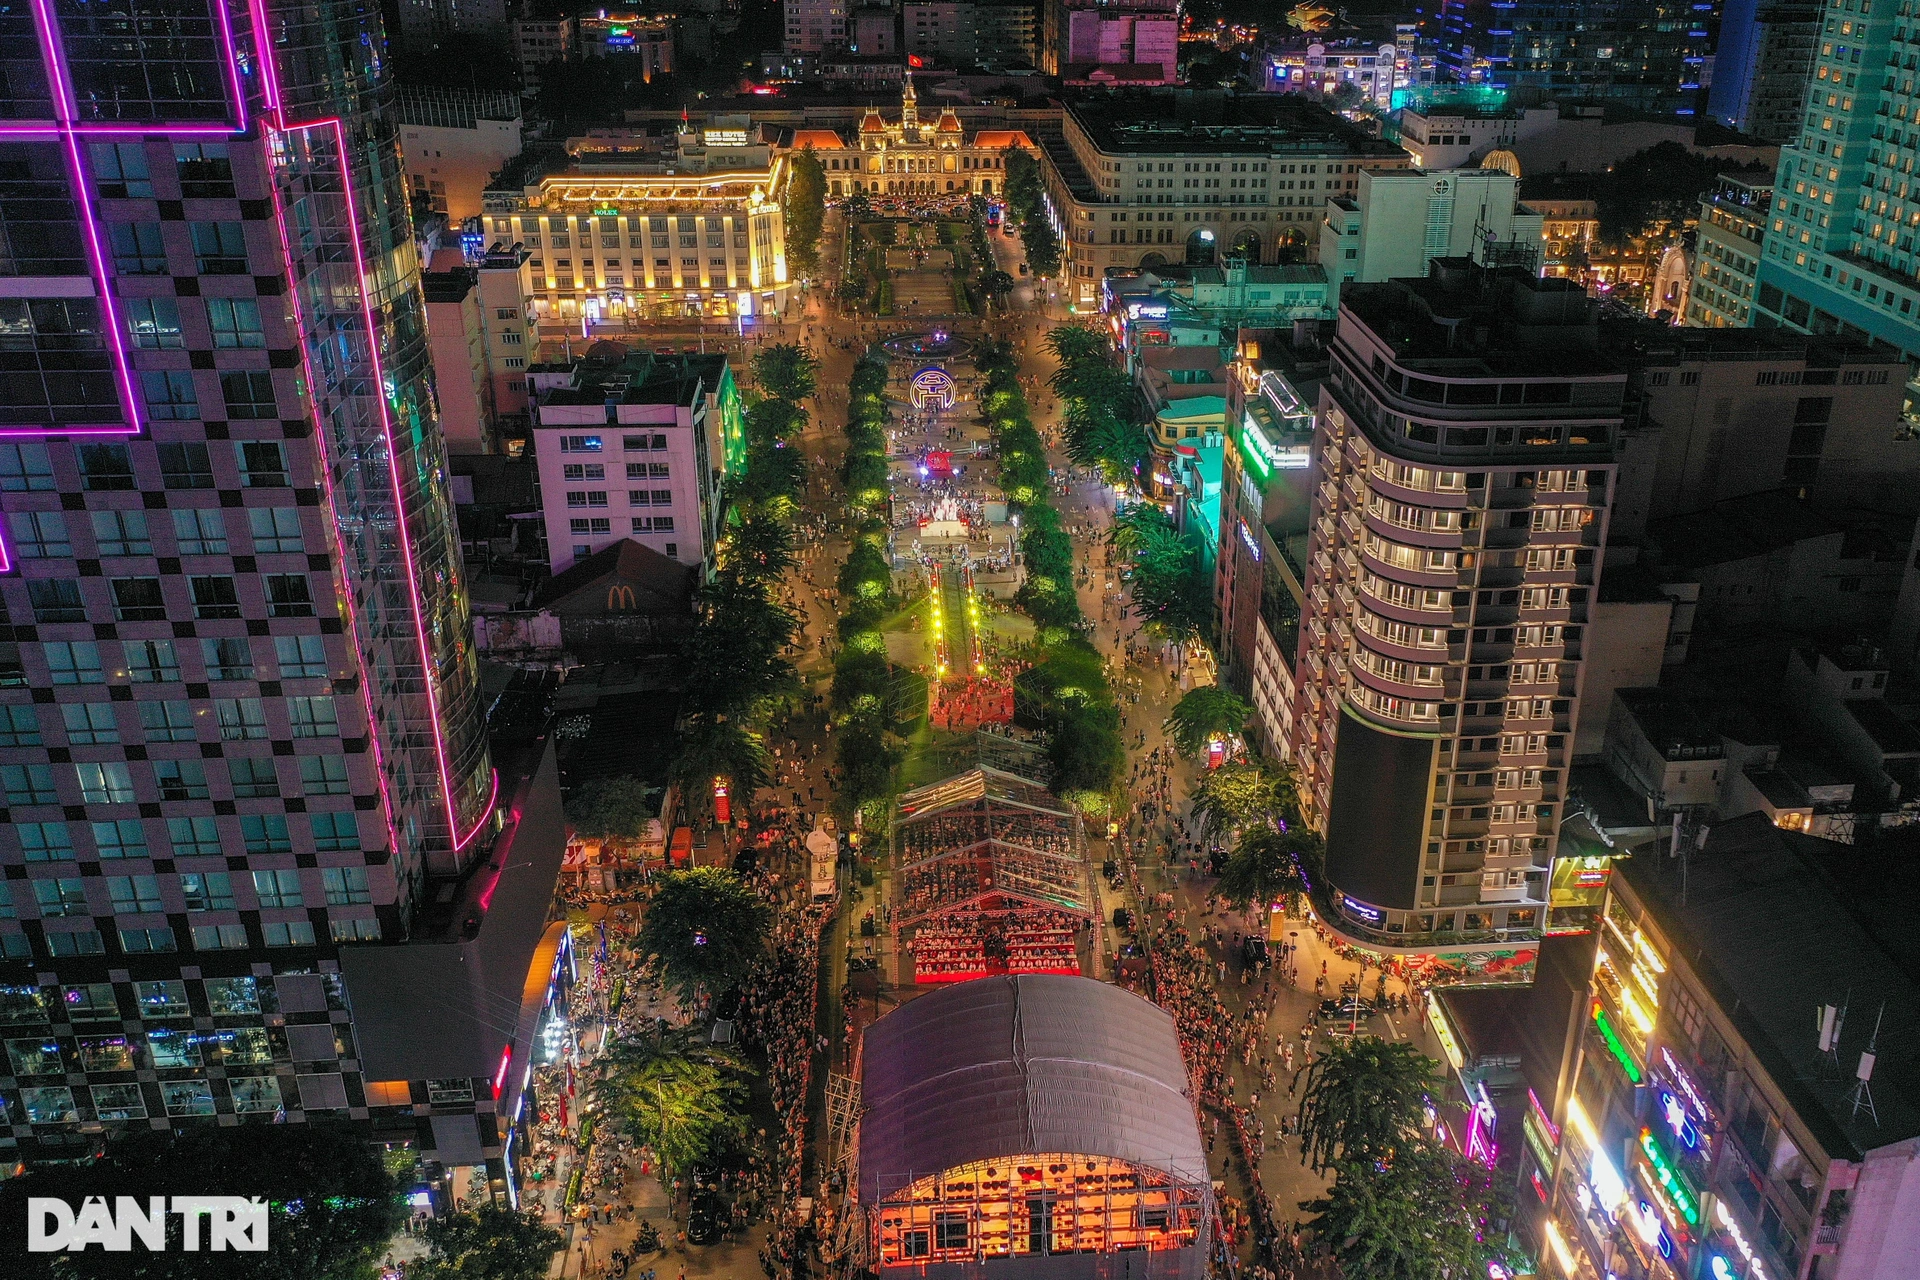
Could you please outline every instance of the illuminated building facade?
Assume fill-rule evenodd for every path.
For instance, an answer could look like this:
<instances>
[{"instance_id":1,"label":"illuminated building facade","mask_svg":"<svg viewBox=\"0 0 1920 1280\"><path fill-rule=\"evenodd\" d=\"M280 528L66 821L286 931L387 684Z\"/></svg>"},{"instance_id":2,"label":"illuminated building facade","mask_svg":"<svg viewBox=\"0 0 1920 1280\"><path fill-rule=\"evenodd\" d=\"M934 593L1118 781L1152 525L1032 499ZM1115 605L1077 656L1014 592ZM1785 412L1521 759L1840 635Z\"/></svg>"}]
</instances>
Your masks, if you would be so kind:
<instances>
[{"instance_id":1,"label":"illuminated building facade","mask_svg":"<svg viewBox=\"0 0 1920 1280\"><path fill-rule=\"evenodd\" d=\"M1691 117L1704 110L1718 19L1715 6L1690 0L1643 0L1615 6L1581 21L1569 21L1566 9L1545 0L1444 0L1440 7L1440 70L1451 81L1508 89L1533 87L1563 102L1603 102L1644 112Z\"/></svg>"},{"instance_id":2,"label":"illuminated building facade","mask_svg":"<svg viewBox=\"0 0 1920 1280\"><path fill-rule=\"evenodd\" d=\"M1212 1186L1176 1032L1170 1016L1141 997L1087 977L1027 974L956 983L906 1002L864 1032L857 1196L867 1264L879 1273L966 1280L993 1275L1088 1278L1128 1273L1182 1280L1199 1280L1206 1274L1214 1211Z\"/></svg>"},{"instance_id":3,"label":"illuminated building facade","mask_svg":"<svg viewBox=\"0 0 1920 1280\"><path fill-rule=\"evenodd\" d=\"M0 330L7 353L0 407L1 598L7 631L0 652L0 856L11 892L0 898L0 1146L84 1141L127 1125L376 1116L376 1091L414 1140L412 1087L364 1028L420 996L347 981L356 953L399 965L440 929L440 907L485 868L507 811L485 733L415 257L376 9L142 0L139 38L102 12L41 0L3 16L12 99L0 138ZM486 1077L512 1033L466 1026L439 1046L446 1076ZM497 952L494 974L518 1002L533 942L513 953L483 904L460 925ZM499 1160L502 1134L477 1124L469 1079L460 1151ZM536 894L525 934L538 939L551 881Z\"/></svg>"},{"instance_id":4,"label":"illuminated building facade","mask_svg":"<svg viewBox=\"0 0 1920 1280\"><path fill-rule=\"evenodd\" d=\"M1065 275L1072 276L1072 297L1083 306L1098 302L1100 283L1110 269L1150 269L1167 264L1211 265L1230 257L1249 264L1311 264L1319 250L1320 224L1330 198L1355 192L1361 169L1403 169L1411 162L1402 149L1362 131L1301 95L1241 95L1210 116L1170 92L1093 96L1069 103L1058 128L1037 128L1047 211L1060 238Z\"/></svg>"},{"instance_id":5,"label":"illuminated building facade","mask_svg":"<svg viewBox=\"0 0 1920 1280\"><path fill-rule=\"evenodd\" d=\"M1627 374L1598 352L1594 308L1577 286L1455 259L1437 259L1428 278L1346 288L1316 415L1293 747L1308 819L1326 835L1326 923L1351 942L1400 959L1429 982L1528 982L1536 956L1566 785L1582 670L1583 638L1605 538Z\"/></svg>"},{"instance_id":6,"label":"illuminated building facade","mask_svg":"<svg viewBox=\"0 0 1920 1280\"><path fill-rule=\"evenodd\" d=\"M748 153L737 166L716 154L710 130L706 172L675 172L662 162L599 164L588 158L519 191L490 190L485 197L484 229L491 247L524 250L522 290L536 319L588 324L677 317L742 318L784 310L788 284L783 217L776 195L786 176L785 164L741 135L736 149Z\"/></svg>"},{"instance_id":7,"label":"illuminated building facade","mask_svg":"<svg viewBox=\"0 0 1920 1280\"><path fill-rule=\"evenodd\" d=\"M1723 177L1717 189L1703 198L1697 236L1694 275L1681 323L1689 326L1747 328L1753 324L1753 303L1758 274L1760 254L1773 194L1771 184L1754 185Z\"/></svg>"},{"instance_id":8,"label":"illuminated building facade","mask_svg":"<svg viewBox=\"0 0 1920 1280\"><path fill-rule=\"evenodd\" d=\"M1658 855L1629 858L1614 870L1596 933L1597 955L1562 1075L1568 1082L1558 1122L1537 1105L1528 1113L1520 1217L1540 1259L1540 1276L1581 1280L1607 1275L1712 1280L1812 1280L1841 1276L1880 1280L1909 1275L1920 1250L1920 1223L1899 1207L1920 1188L1913 1161L1920 1125L1904 1042L1920 1011L1911 967L1883 948L1873 922L1817 866L1848 847L1784 831L1758 812L1715 827L1685 865ZM1857 1090L1863 1052L1869 1078L1864 1095Z\"/></svg>"},{"instance_id":9,"label":"illuminated building facade","mask_svg":"<svg viewBox=\"0 0 1920 1280\"><path fill-rule=\"evenodd\" d=\"M814 127L795 130L789 149L813 148L821 159L830 199L857 194L892 195L1003 194L1006 151L1012 148L1034 151L1033 142L1020 130L980 130L969 137L955 111L945 107L934 121L921 121L911 74L906 75L899 119L891 122L871 108L859 120L851 147L836 130Z\"/></svg>"},{"instance_id":10,"label":"illuminated building facade","mask_svg":"<svg viewBox=\"0 0 1920 1280\"><path fill-rule=\"evenodd\" d=\"M726 355L671 355L637 352L612 359L584 358L566 365L534 366L529 372L533 444L539 472L550 567L555 574L622 540L630 539L705 574L711 571L724 507L718 490L723 476L744 466L744 434L740 398Z\"/></svg>"}]
</instances>

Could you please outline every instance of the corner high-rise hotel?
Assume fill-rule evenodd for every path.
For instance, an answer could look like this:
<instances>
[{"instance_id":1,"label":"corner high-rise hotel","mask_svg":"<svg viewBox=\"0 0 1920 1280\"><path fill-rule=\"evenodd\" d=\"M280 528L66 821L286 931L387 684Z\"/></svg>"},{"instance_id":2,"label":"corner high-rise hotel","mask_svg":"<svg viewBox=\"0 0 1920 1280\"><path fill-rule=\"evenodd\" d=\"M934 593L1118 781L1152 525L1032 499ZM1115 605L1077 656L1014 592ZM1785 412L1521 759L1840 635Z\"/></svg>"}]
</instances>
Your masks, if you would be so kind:
<instances>
[{"instance_id":1,"label":"corner high-rise hotel","mask_svg":"<svg viewBox=\"0 0 1920 1280\"><path fill-rule=\"evenodd\" d=\"M1572 283L1437 259L1427 277L1344 289L1316 420L1309 475L1312 491L1292 744L1307 816L1326 836L1326 923L1360 946L1407 961L1424 982L1530 982L1571 763L1588 610L1599 581L1627 376L1598 352L1594 304Z\"/></svg>"},{"instance_id":2,"label":"corner high-rise hotel","mask_svg":"<svg viewBox=\"0 0 1920 1280\"><path fill-rule=\"evenodd\" d=\"M541 1009L522 1010L524 981L545 937L546 891L534 883L550 852L523 827L550 811L529 766L490 762L392 119L377 9L325 0L25 0L0 18L0 509L4 509L0 683L0 1040L0 1144L33 1149L118 1127L339 1114L372 1121L446 1166L481 1166L505 1184L512 1106Z\"/></svg>"}]
</instances>

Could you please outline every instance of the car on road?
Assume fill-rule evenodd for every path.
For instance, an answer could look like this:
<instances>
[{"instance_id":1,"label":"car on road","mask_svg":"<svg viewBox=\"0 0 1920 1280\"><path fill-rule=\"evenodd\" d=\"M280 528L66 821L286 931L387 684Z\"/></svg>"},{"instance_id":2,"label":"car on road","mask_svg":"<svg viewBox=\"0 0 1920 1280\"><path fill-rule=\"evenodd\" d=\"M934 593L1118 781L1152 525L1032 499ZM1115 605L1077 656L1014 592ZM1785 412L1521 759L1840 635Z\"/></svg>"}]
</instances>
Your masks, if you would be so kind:
<instances>
[{"instance_id":1,"label":"car on road","mask_svg":"<svg viewBox=\"0 0 1920 1280\"><path fill-rule=\"evenodd\" d=\"M1242 940L1242 963L1248 967L1263 965L1268 962L1268 940L1257 935L1250 934Z\"/></svg>"},{"instance_id":2,"label":"car on road","mask_svg":"<svg viewBox=\"0 0 1920 1280\"><path fill-rule=\"evenodd\" d=\"M689 1243L704 1246L718 1243L727 1230L731 1215L728 1205L719 1196L703 1195L696 1198L690 1210L687 1225L687 1238Z\"/></svg>"},{"instance_id":3,"label":"car on road","mask_svg":"<svg viewBox=\"0 0 1920 1280\"><path fill-rule=\"evenodd\" d=\"M1330 999L1321 1002L1315 1014L1322 1022L1354 1022L1365 1023L1373 1017L1376 1011L1370 1003L1355 996L1345 999Z\"/></svg>"}]
</instances>

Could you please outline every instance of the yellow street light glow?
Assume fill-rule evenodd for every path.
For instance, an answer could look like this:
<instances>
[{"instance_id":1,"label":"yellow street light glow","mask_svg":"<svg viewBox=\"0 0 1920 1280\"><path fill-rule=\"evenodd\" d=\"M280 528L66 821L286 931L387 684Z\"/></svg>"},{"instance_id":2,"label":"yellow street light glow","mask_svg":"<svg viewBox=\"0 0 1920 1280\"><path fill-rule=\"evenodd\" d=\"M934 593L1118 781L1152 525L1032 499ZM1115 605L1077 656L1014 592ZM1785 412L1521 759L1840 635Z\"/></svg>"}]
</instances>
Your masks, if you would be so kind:
<instances>
[{"instance_id":1,"label":"yellow street light glow","mask_svg":"<svg viewBox=\"0 0 1920 1280\"><path fill-rule=\"evenodd\" d=\"M1654 1024L1653 1018L1634 996L1630 989L1623 985L1619 992L1620 1002L1629 1017L1644 1035L1652 1032Z\"/></svg>"},{"instance_id":2,"label":"yellow street light glow","mask_svg":"<svg viewBox=\"0 0 1920 1280\"><path fill-rule=\"evenodd\" d=\"M1597 1131L1587 1115L1577 1097L1569 1096L1566 1111L1566 1124L1576 1130L1589 1147L1597 1147L1599 1143Z\"/></svg>"},{"instance_id":3,"label":"yellow street light glow","mask_svg":"<svg viewBox=\"0 0 1920 1280\"><path fill-rule=\"evenodd\" d=\"M1571 1278L1576 1273L1576 1262L1573 1252L1561 1233L1556 1223L1550 1219L1545 1224L1546 1237L1555 1260L1563 1273Z\"/></svg>"}]
</instances>

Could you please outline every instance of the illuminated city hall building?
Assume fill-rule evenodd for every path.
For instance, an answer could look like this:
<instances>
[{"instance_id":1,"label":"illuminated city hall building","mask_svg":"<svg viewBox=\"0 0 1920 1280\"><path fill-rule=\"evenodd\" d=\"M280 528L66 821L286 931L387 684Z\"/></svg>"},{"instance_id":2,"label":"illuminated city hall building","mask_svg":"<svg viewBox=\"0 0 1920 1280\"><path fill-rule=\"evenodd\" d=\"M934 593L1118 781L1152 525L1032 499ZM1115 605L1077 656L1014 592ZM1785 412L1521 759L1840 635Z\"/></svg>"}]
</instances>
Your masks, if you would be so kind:
<instances>
[{"instance_id":1,"label":"illuminated city hall building","mask_svg":"<svg viewBox=\"0 0 1920 1280\"><path fill-rule=\"evenodd\" d=\"M471 632L378 11L329 0L283 10L269 0L128 0L110 7L35 1L0 15L9 98L0 136L0 778L0 1161L17 1152L76 1155L117 1129L350 1118L508 1195L525 1070L567 948L546 917L563 842L552 756L534 748L490 754Z\"/></svg>"},{"instance_id":2,"label":"illuminated city hall building","mask_svg":"<svg viewBox=\"0 0 1920 1280\"><path fill-rule=\"evenodd\" d=\"M810 147L818 153L825 175L829 199L861 194L870 196L999 195L1004 193L1005 157L1009 148L1037 149L1021 130L979 130L969 138L958 115L949 107L930 123L919 118L916 93L909 73L904 86L900 119L890 123L875 109L861 116L852 146L834 129L816 128L796 129L791 145L794 150Z\"/></svg>"}]
</instances>

